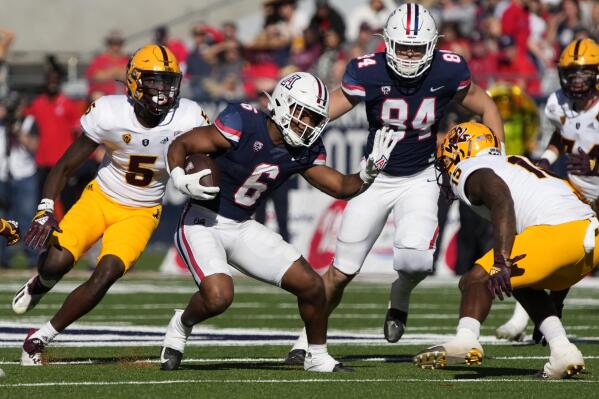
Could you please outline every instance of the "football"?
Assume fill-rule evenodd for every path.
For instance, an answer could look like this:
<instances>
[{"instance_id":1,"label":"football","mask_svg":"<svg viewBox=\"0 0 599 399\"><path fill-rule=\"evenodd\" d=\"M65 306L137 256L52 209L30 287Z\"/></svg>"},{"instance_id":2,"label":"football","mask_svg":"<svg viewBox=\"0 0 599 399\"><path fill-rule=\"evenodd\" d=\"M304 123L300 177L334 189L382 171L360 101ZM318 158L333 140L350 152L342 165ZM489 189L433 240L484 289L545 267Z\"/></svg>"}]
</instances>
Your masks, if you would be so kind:
<instances>
[{"instance_id":1,"label":"football","mask_svg":"<svg viewBox=\"0 0 599 399\"><path fill-rule=\"evenodd\" d=\"M200 179L200 184L207 186L219 186L219 176L220 176L218 168L214 160L207 155L201 153L197 153L188 156L186 160L185 167L184 169L186 174L190 174L198 172L205 169L210 169L213 174L205 176Z\"/></svg>"}]
</instances>

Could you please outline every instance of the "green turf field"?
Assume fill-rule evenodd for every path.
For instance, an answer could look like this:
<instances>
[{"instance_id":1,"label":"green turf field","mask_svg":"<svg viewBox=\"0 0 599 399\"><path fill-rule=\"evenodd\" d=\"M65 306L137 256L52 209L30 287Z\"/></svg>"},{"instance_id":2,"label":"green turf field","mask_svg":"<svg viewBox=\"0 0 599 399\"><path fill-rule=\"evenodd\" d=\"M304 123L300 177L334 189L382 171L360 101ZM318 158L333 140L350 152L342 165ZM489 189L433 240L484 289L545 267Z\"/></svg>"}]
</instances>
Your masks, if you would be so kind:
<instances>
[{"instance_id":1,"label":"green turf field","mask_svg":"<svg viewBox=\"0 0 599 399\"><path fill-rule=\"evenodd\" d=\"M358 281L351 284L342 303L330 320L329 353L356 369L354 373L326 374L306 373L300 367L284 366L282 360L301 324L292 295L250 279L237 279L235 303L226 313L196 328L186 352L182 370L162 373L158 367L159 347L164 329L175 307L183 307L195 287L190 278L167 278L137 271L115 285L102 304L58 338L48 351L49 366L30 368L19 367L20 343L28 327L41 325L53 314L71 289L82 281L82 277L65 279L31 312L21 318L11 313L10 302L14 292L25 279L25 275L0 274L0 366L7 375L0 379L0 398L57 398L66 397L121 398L302 397L455 397L475 394L484 397L507 395L518 397L597 397L599 379L599 289L592 287L574 289L566 304L565 324L569 334L576 337L580 349L586 357L588 372L575 380L554 382L536 380L534 375L546 361L548 349L538 345L500 344L493 339L494 329L511 313L513 302L497 303L482 330L486 358L482 366L457 366L439 370L420 370L411 363L411 356L428 345L442 342L455 331L458 296L456 282L428 283L414 292L408 332L399 344L387 344L382 337L382 325L387 302L387 284Z\"/></svg>"}]
</instances>

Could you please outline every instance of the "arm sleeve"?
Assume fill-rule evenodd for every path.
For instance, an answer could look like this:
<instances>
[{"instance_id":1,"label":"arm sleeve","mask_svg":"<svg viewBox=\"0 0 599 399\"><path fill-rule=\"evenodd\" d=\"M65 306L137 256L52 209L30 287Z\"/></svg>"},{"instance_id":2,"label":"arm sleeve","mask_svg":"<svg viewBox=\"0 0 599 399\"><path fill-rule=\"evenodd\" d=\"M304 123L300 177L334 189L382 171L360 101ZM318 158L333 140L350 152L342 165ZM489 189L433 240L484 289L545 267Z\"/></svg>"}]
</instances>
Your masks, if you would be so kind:
<instances>
[{"instance_id":1,"label":"arm sleeve","mask_svg":"<svg viewBox=\"0 0 599 399\"><path fill-rule=\"evenodd\" d=\"M354 98L359 100L363 100L366 96L365 87L363 83L358 74L357 60L354 59L347 64L345 72L342 79L342 89L346 95Z\"/></svg>"},{"instance_id":2,"label":"arm sleeve","mask_svg":"<svg viewBox=\"0 0 599 399\"><path fill-rule=\"evenodd\" d=\"M235 104L229 104L217 117L214 122L215 126L232 145L235 149L237 147L242 135L243 123L240 106Z\"/></svg>"}]
</instances>

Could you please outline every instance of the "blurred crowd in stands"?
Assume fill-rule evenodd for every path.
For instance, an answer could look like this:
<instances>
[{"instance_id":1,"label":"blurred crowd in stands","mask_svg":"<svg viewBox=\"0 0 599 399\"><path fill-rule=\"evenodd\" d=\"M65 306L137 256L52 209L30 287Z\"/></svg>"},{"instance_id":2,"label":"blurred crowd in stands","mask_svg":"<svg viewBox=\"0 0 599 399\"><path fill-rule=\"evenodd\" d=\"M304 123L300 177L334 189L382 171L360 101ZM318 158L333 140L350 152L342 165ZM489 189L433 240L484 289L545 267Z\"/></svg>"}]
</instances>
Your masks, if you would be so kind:
<instances>
[{"instance_id":1,"label":"blurred crowd in stands","mask_svg":"<svg viewBox=\"0 0 599 399\"><path fill-rule=\"evenodd\" d=\"M192 23L188 37L172 37L167 26L154 27L154 42L168 46L179 60L183 71L182 95L200 102L215 100L264 100L260 93L271 91L278 78L293 71L309 71L321 77L331 89L339 86L347 63L352 58L384 49L384 43L379 35L391 11L402 2L390 0L364 0L363 4L343 13L327 0L314 0L314 12L310 15L294 0L265 0L262 5L263 21L261 31L253 38L239 38L237 22L227 21L217 26L206 22ZM422 4L429 8L437 22L440 36L438 48L461 54L468 61L474 81L492 93L506 122L508 152L530 154L538 130L538 111L533 100L540 101L558 87L556 64L561 50L574 39L588 37L599 38L599 0L422 0ZM100 96L125 92L125 71L129 55L123 50L127 37L119 30L109 31L104 38L104 50L91 59L86 69L87 98L71 99L61 91L61 82L65 77L64 68L49 56L42 86L36 96L25 96L10 90L10 66L5 62L16 33L0 28L0 209L26 228L33 215L45 177L62 153L80 132L79 118L89 103ZM65 210L74 202L85 183L90 180L101 157L99 152L71 181L61 197ZM0 247L0 267L10 264L11 254ZM34 254L27 253L27 262L33 267ZM448 128L457 116L449 112Z\"/></svg>"}]
</instances>

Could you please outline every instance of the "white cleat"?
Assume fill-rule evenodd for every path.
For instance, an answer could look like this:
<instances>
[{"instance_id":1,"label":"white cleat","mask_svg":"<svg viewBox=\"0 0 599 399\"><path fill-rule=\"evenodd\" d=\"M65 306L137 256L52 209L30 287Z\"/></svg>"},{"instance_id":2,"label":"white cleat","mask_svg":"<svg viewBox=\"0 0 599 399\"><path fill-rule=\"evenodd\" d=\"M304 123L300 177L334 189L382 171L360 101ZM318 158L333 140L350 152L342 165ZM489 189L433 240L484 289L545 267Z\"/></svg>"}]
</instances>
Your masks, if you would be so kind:
<instances>
[{"instance_id":1,"label":"white cleat","mask_svg":"<svg viewBox=\"0 0 599 399\"><path fill-rule=\"evenodd\" d=\"M484 353L482 347L479 342L475 340L468 342L455 339L440 345L431 347L424 350L415 355L413 359L414 364L424 369L433 369L442 368L449 364L455 364L478 365L482 364Z\"/></svg>"},{"instance_id":2,"label":"white cleat","mask_svg":"<svg viewBox=\"0 0 599 399\"><path fill-rule=\"evenodd\" d=\"M18 290L13 299L12 303L12 307L13 311L17 314L23 314L34 308L38 304L41 299L46 293L38 294L31 294L29 287L38 276L37 275L33 277Z\"/></svg>"},{"instance_id":3,"label":"white cleat","mask_svg":"<svg viewBox=\"0 0 599 399\"><path fill-rule=\"evenodd\" d=\"M174 316L171 319L168 325L165 337L163 343L163 347L161 353L161 370L175 370L179 368L184 352L187 339L193 329L190 328L181 332L177 325L184 310L177 309Z\"/></svg>"},{"instance_id":4,"label":"white cleat","mask_svg":"<svg viewBox=\"0 0 599 399\"><path fill-rule=\"evenodd\" d=\"M574 344L570 344L570 345L559 350L551 353L549 360L544 366L544 370L540 373L540 377L546 379L559 379L572 377L582 372L586 368L582 354Z\"/></svg>"},{"instance_id":5,"label":"white cleat","mask_svg":"<svg viewBox=\"0 0 599 399\"><path fill-rule=\"evenodd\" d=\"M30 338L32 334L36 332L36 329L31 329L25 339L22 350L22 354L20 364L23 366L39 366L43 365L44 343L40 339L36 338Z\"/></svg>"},{"instance_id":6,"label":"white cleat","mask_svg":"<svg viewBox=\"0 0 599 399\"><path fill-rule=\"evenodd\" d=\"M521 342L524 340L526 333L526 324L524 327L518 326L508 321L496 329L495 336L499 339L505 339L509 341L514 341Z\"/></svg>"},{"instance_id":7,"label":"white cleat","mask_svg":"<svg viewBox=\"0 0 599 399\"><path fill-rule=\"evenodd\" d=\"M309 351L306 355L304 363L304 370L312 372L350 372L354 371L352 368L344 366L342 363L338 362L331 356L327 353L316 356L312 356L312 355Z\"/></svg>"}]
</instances>

